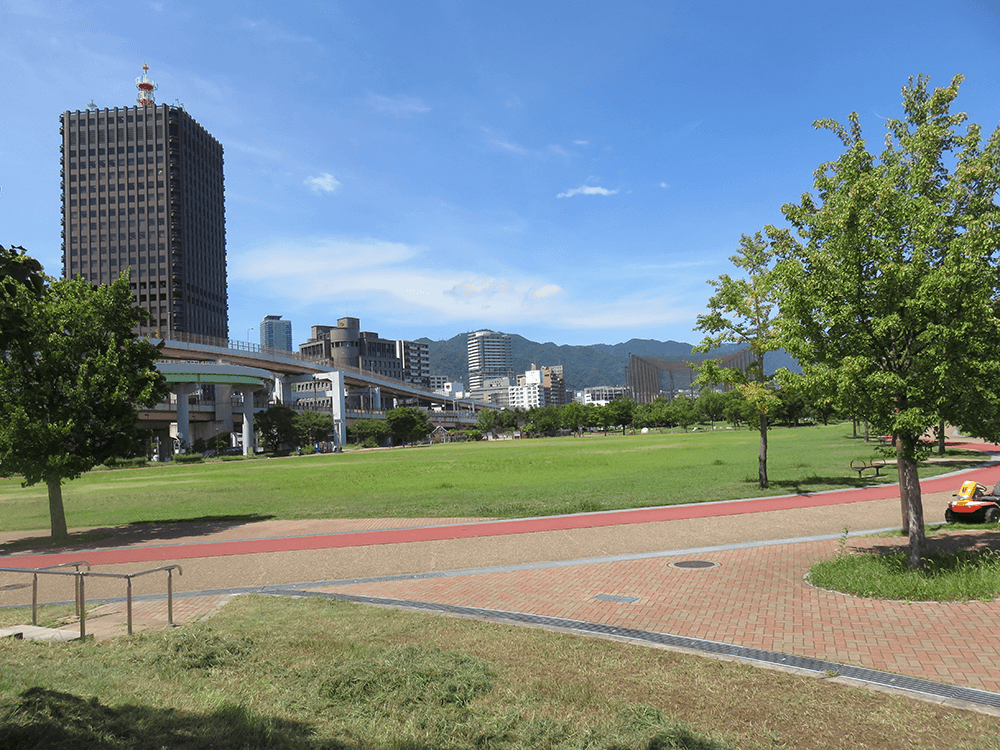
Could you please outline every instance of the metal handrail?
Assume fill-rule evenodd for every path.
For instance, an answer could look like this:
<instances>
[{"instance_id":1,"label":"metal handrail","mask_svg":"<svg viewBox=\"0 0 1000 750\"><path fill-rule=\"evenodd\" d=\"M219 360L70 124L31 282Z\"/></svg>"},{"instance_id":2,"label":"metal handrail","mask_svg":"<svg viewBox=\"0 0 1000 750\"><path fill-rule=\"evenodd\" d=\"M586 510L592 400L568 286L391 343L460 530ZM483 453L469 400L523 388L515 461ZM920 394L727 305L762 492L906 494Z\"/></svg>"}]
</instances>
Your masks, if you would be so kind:
<instances>
[{"instance_id":1,"label":"metal handrail","mask_svg":"<svg viewBox=\"0 0 1000 750\"><path fill-rule=\"evenodd\" d=\"M33 576L32 587L32 624L37 627L37 605L38 571L50 571L55 568L69 567L71 566L75 568L75 572L79 572L80 566L86 566L89 572L91 565L85 561L78 561L52 565L37 569ZM77 578L74 583L74 587L76 611L77 616L82 616L83 611L82 590L80 583L81 579Z\"/></svg>"},{"instance_id":2,"label":"metal handrail","mask_svg":"<svg viewBox=\"0 0 1000 750\"><path fill-rule=\"evenodd\" d=\"M174 626L172 611L172 573L175 568L181 576L183 571L180 565L174 564L130 574L99 573L90 571L90 564L84 560L78 562L66 563L34 569L24 568L0 567L0 572L29 573L33 575L32 610L32 624L37 626L37 578L39 574L75 576L76 609L80 624L80 638L86 638L85 590L84 581L85 576L127 579L127 634L133 635L132 596L132 579L147 574L167 570L167 587L168 625ZM52 570L53 568L75 566L75 572ZM86 565L88 570L80 571L78 567Z\"/></svg>"}]
</instances>

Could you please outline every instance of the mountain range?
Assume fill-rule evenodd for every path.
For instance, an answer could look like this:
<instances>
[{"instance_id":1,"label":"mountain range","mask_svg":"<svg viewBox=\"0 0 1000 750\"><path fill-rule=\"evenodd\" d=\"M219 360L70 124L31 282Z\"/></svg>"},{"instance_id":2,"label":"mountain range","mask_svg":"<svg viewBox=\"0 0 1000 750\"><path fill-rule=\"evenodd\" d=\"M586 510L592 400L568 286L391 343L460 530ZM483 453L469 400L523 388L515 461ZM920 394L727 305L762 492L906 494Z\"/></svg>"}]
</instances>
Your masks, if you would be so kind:
<instances>
[{"instance_id":1,"label":"mountain range","mask_svg":"<svg viewBox=\"0 0 1000 750\"><path fill-rule=\"evenodd\" d=\"M683 359L691 356L693 345L688 343L645 339L634 339L613 345L601 344L578 346L534 342L516 334L511 334L511 347L515 374L529 370L531 365L546 366L563 365L567 388L575 390L597 386L626 384L626 372L629 354L645 357L667 359ZM468 334L463 333L446 340L433 341L425 338L418 340L428 344L431 374L446 375L450 380L467 384L468 372L467 348ZM780 367L799 370L791 356L782 351L769 353L764 360L769 373ZM736 347L729 345L721 348L719 352L735 351Z\"/></svg>"}]
</instances>

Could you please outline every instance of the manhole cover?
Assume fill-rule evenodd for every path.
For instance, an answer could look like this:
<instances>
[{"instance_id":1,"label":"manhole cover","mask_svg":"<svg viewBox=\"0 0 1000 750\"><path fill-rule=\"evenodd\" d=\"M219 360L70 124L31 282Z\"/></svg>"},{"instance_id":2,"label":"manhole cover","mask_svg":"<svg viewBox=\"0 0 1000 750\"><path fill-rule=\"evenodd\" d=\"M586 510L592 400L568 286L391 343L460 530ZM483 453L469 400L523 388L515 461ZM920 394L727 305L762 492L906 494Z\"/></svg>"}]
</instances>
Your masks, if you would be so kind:
<instances>
[{"instance_id":1,"label":"manhole cover","mask_svg":"<svg viewBox=\"0 0 1000 750\"><path fill-rule=\"evenodd\" d=\"M708 569L720 566L719 562L703 560L684 560L670 563L670 567L686 569Z\"/></svg>"}]
</instances>

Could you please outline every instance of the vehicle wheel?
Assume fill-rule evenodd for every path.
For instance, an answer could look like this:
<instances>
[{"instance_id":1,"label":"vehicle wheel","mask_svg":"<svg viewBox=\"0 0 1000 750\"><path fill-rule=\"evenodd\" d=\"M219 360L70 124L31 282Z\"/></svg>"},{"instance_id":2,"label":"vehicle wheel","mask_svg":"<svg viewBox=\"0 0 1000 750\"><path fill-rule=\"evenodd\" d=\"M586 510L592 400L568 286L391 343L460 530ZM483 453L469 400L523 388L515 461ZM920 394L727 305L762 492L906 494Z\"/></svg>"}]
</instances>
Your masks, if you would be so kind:
<instances>
[{"instance_id":1,"label":"vehicle wheel","mask_svg":"<svg viewBox=\"0 0 1000 750\"><path fill-rule=\"evenodd\" d=\"M1000 521L1000 509L994 506L986 509L984 517L984 522L988 524L994 524Z\"/></svg>"},{"instance_id":2,"label":"vehicle wheel","mask_svg":"<svg viewBox=\"0 0 1000 750\"><path fill-rule=\"evenodd\" d=\"M945 512L945 521L950 524L956 522L955 514L951 508L947 508Z\"/></svg>"}]
</instances>

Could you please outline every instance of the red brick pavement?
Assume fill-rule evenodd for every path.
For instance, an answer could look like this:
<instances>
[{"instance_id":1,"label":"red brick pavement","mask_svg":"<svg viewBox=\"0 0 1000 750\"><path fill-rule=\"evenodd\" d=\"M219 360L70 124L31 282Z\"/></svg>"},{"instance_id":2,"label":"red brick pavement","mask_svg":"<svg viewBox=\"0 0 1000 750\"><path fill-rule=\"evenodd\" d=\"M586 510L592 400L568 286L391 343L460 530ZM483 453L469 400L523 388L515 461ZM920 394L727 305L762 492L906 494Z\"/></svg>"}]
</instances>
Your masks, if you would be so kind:
<instances>
[{"instance_id":1,"label":"red brick pavement","mask_svg":"<svg viewBox=\"0 0 1000 750\"><path fill-rule=\"evenodd\" d=\"M1000 624L1000 602L914 603L862 599L812 587L803 580L811 561L837 553L838 541L820 541L721 551L686 557L665 557L425 579L353 584L317 589L322 591L521 612L672 634L833 661L980 689L1000 692L1000 651L996 638L970 638L971 634L996 632ZM721 564L709 569L677 569L670 564L681 559L707 559ZM633 603L596 600L599 594L639 598Z\"/></svg>"}]
</instances>

